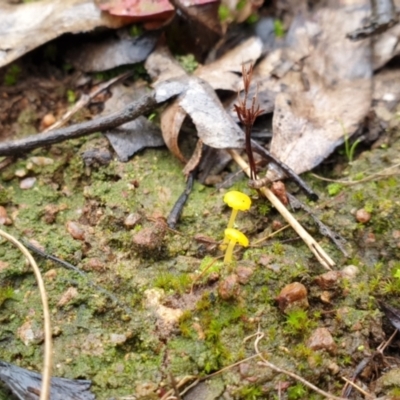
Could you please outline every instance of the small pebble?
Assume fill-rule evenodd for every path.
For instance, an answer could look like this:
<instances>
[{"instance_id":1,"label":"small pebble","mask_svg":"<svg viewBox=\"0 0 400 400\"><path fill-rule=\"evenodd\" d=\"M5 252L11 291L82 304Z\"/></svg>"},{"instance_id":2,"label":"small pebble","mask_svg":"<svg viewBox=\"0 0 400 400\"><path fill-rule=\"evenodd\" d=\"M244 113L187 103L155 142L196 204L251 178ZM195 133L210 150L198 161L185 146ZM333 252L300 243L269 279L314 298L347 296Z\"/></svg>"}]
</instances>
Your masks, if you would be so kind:
<instances>
[{"instance_id":1,"label":"small pebble","mask_svg":"<svg viewBox=\"0 0 400 400\"><path fill-rule=\"evenodd\" d=\"M254 272L252 268L243 266L238 266L236 270L237 277L240 284L246 284L249 282L250 278L253 273Z\"/></svg>"},{"instance_id":2,"label":"small pebble","mask_svg":"<svg viewBox=\"0 0 400 400\"><path fill-rule=\"evenodd\" d=\"M69 287L62 295L58 303L57 304L58 307L61 307L67 304L72 300L78 296L78 292L76 288L74 287Z\"/></svg>"},{"instance_id":3,"label":"small pebble","mask_svg":"<svg viewBox=\"0 0 400 400\"><path fill-rule=\"evenodd\" d=\"M83 229L79 226L79 224L73 221L68 221L66 224L66 226L67 230L74 239L80 240L84 240L85 237L85 233Z\"/></svg>"},{"instance_id":4,"label":"small pebble","mask_svg":"<svg viewBox=\"0 0 400 400\"><path fill-rule=\"evenodd\" d=\"M24 190L31 189L34 185L35 184L37 179L34 177L29 177L22 180L21 180L20 184L20 188Z\"/></svg>"},{"instance_id":5,"label":"small pebble","mask_svg":"<svg viewBox=\"0 0 400 400\"><path fill-rule=\"evenodd\" d=\"M329 362L328 366L327 366L329 370L332 374L336 375L340 372L340 368L336 363L331 361L332 362Z\"/></svg>"},{"instance_id":6,"label":"small pebble","mask_svg":"<svg viewBox=\"0 0 400 400\"><path fill-rule=\"evenodd\" d=\"M281 291L277 298L278 305L282 312L286 313L295 308L306 309L309 307L307 296L307 291L306 287L302 284L298 282L293 282L293 283L286 285Z\"/></svg>"},{"instance_id":7,"label":"small pebble","mask_svg":"<svg viewBox=\"0 0 400 400\"><path fill-rule=\"evenodd\" d=\"M31 345L32 344L39 344L43 342L44 338L44 334L42 329L36 326L36 322L29 320L22 325L17 329L17 335L23 343L27 346Z\"/></svg>"},{"instance_id":8,"label":"small pebble","mask_svg":"<svg viewBox=\"0 0 400 400\"><path fill-rule=\"evenodd\" d=\"M111 343L116 344L122 344L126 342L127 338L128 337L124 334L119 334L113 333L110 335L110 339Z\"/></svg>"},{"instance_id":9,"label":"small pebble","mask_svg":"<svg viewBox=\"0 0 400 400\"><path fill-rule=\"evenodd\" d=\"M341 275L340 272L336 271L329 271L325 273L316 277L315 278L314 280L321 289L332 289L336 286Z\"/></svg>"},{"instance_id":10,"label":"small pebble","mask_svg":"<svg viewBox=\"0 0 400 400\"><path fill-rule=\"evenodd\" d=\"M51 281L55 279L57 275L57 270L55 269L51 269L47 271L44 275L45 278Z\"/></svg>"},{"instance_id":11,"label":"small pebble","mask_svg":"<svg viewBox=\"0 0 400 400\"><path fill-rule=\"evenodd\" d=\"M4 261L1 261L0 259L0 272L8 268L9 267L9 263Z\"/></svg>"},{"instance_id":12,"label":"small pebble","mask_svg":"<svg viewBox=\"0 0 400 400\"><path fill-rule=\"evenodd\" d=\"M322 302L327 304L331 303L331 296L332 298L331 292L327 291L323 291L320 296L320 298Z\"/></svg>"},{"instance_id":13,"label":"small pebble","mask_svg":"<svg viewBox=\"0 0 400 400\"><path fill-rule=\"evenodd\" d=\"M238 279L238 276L235 274L231 274L220 282L219 284L218 291L219 296L223 299L226 300L237 297L240 291Z\"/></svg>"},{"instance_id":14,"label":"small pebble","mask_svg":"<svg viewBox=\"0 0 400 400\"><path fill-rule=\"evenodd\" d=\"M36 157L32 157L28 160L33 164L39 166L46 166L54 164L54 160L52 158L40 156L34 156Z\"/></svg>"},{"instance_id":15,"label":"small pebble","mask_svg":"<svg viewBox=\"0 0 400 400\"><path fill-rule=\"evenodd\" d=\"M41 124L44 128L47 128L52 125L56 122L55 116L51 113L47 113L42 119Z\"/></svg>"},{"instance_id":16,"label":"small pebble","mask_svg":"<svg viewBox=\"0 0 400 400\"><path fill-rule=\"evenodd\" d=\"M360 223L365 224L369 222L371 218L371 214L364 209L359 209L358 211L357 209L355 216L356 220Z\"/></svg>"},{"instance_id":17,"label":"small pebble","mask_svg":"<svg viewBox=\"0 0 400 400\"><path fill-rule=\"evenodd\" d=\"M359 268L356 266L352 265L348 265L342 269L342 276L350 280L354 279L358 274L359 272Z\"/></svg>"},{"instance_id":18,"label":"small pebble","mask_svg":"<svg viewBox=\"0 0 400 400\"><path fill-rule=\"evenodd\" d=\"M323 328L317 328L311 335L307 343L308 347L313 350L326 350L331 353L336 353L336 345L333 339L331 334L327 328L321 327Z\"/></svg>"},{"instance_id":19,"label":"small pebble","mask_svg":"<svg viewBox=\"0 0 400 400\"><path fill-rule=\"evenodd\" d=\"M85 266L85 270L103 271L105 268L104 263L102 262L97 258L89 258Z\"/></svg>"},{"instance_id":20,"label":"small pebble","mask_svg":"<svg viewBox=\"0 0 400 400\"><path fill-rule=\"evenodd\" d=\"M137 225L141 218L140 214L138 213L131 213L125 218L124 222L124 226L127 228L132 228L136 225Z\"/></svg>"},{"instance_id":21,"label":"small pebble","mask_svg":"<svg viewBox=\"0 0 400 400\"><path fill-rule=\"evenodd\" d=\"M27 175L28 171L26 169L22 168L21 169L17 169L14 174L15 176L19 178L23 178Z\"/></svg>"},{"instance_id":22,"label":"small pebble","mask_svg":"<svg viewBox=\"0 0 400 400\"><path fill-rule=\"evenodd\" d=\"M6 209L2 206L0 206L0 225L4 225L7 226L12 225L12 220L8 217Z\"/></svg>"},{"instance_id":23,"label":"small pebble","mask_svg":"<svg viewBox=\"0 0 400 400\"><path fill-rule=\"evenodd\" d=\"M283 226L282 222L278 220L273 220L272 223L272 230L275 231L276 231L282 228Z\"/></svg>"}]
</instances>

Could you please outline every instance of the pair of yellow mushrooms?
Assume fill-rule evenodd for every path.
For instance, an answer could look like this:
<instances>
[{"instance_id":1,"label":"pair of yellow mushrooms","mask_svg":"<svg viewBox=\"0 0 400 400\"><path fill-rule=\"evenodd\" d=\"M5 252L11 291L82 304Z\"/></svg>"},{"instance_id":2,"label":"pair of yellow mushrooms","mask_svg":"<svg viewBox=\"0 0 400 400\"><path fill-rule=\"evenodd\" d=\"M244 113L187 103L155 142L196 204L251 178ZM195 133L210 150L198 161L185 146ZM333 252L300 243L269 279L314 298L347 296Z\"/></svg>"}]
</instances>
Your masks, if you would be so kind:
<instances>
[{"instance_id":1,"label":"pair of yellow mushrooms","mask_svg":"<svg viewBox=\"0 0 400 400\"><path fill-rule=\"evenodd\" d=\"M245 211L249 209L251 205L251 201L250 197L245 194L238 191L231 191L226 193L223 200L228 206L232 208L232 212L229 220L227 229L225 229L225 234L224 245L228 244L226 251L224 259L224 263L227 264L232 261L233 250L237 242L238 243L246 248L249 244L249 239L240 231L233 228L234 222L239 211Z\"/></svg>"}]
</instances>

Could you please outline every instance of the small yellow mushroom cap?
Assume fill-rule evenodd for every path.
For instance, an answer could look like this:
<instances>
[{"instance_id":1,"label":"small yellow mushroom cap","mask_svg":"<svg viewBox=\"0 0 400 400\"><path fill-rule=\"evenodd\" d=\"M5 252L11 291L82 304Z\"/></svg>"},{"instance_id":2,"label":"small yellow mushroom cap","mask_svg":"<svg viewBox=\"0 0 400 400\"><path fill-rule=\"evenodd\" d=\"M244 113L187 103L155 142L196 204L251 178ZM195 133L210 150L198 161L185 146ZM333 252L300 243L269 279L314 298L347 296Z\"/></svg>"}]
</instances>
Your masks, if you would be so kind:
<instances>
[{"instance_id":1,"label":"small yellow mushroom cap","mask_svg":"<svg viewBox=\"0 0 400 400\"><path fill-rule=\"evenodd\" d=\"M230 207L236 210L245 211L249 209L251 205L251 201L250 197L243 193L238 191L228 191L224 196L224 202Z\"/></svg>"},{"instance_id":2,"label":"small yellow mushroom cap","mask_svg":"<svg viewBox=\"0 0 400 400\"><path fill-rule=\"evenodd\" d=\"M230 228L226 229L225 229L224 233L226 238L231 241L231 240L236 242L245 247L248 247L249 243L249 241L247 237L240 231L236 229Z\"/></svg>"}]
</instances>

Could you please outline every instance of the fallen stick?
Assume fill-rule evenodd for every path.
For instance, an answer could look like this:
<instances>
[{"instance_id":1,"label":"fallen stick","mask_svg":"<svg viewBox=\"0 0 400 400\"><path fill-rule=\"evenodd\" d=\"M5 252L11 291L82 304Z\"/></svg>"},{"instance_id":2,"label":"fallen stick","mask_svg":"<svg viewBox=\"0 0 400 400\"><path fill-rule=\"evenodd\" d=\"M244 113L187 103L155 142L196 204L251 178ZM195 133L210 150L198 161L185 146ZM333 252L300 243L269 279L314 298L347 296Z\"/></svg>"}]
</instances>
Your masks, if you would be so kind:
<instances>
[{"instance_id":1,"label":"fallen stick","mask_svg":"<svg viewBox=\"0 0 400 400\"><path fill-rule=\"evenodd\" d=\"M114 128L138 117L155 109L161 102L156 100L156 92L152 91L135 101L129 104L123 109L102 117L97 118L93 120L77 124L71 126L34 135L21 139L0 143L0 156L9 156L28 151L37 148L61 142L67 140L84 136L89 134Z\"/></svg>"},{"instance_id":2,"label":"fallen stick","mask_svg":"<svg viewBox=\"0 0 400 400\"><path fill-rule=\"evenodd\" d=\"M263 187L259 189L268 199L287 222L295 231L307 245L314 254L322 266L330 271L336 264L315 240L300 224L286 208L270 189ZM237 164L241 167L246 174L250 177L250 167L240 155L234 150L227 150Z\"/></svg>"},{"instance_id":3,"label":"fallen stick","mask_svg":"<svg viewBox=\"0 0 400 400\"><path fill-rule=\"evenodd\" d=\"M73 107L66 112L61 118L42 132L43 133L59 128L66 124L76 113L84 107L88 105L95 97L115 84L119 82L124 80L134 74L130 71L119 75L93 89L89 94L83 94Z\"/></svg>"}]
</instances>

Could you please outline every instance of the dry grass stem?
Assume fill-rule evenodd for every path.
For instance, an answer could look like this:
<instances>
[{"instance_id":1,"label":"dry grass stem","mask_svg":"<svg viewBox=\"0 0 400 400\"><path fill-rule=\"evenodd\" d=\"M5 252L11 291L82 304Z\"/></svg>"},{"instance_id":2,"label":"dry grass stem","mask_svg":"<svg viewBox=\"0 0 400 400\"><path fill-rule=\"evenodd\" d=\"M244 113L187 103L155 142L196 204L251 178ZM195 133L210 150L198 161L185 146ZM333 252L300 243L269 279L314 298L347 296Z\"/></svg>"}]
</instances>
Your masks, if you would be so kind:
<instances>
[{"instance_id":1,"label":"dry grass stem","mask_svg":"<svg viewBox=\"0 0 400 400\"><path fill-rule=\"evenodd\" d=\"M331 270L336 264L315 240L300 224L274 194L272 191L265 187L262 187L260 191L273 205L287 222L295 231L307 245L314 254L322 266L328 270ZM234 150L228 150L230 154L237 164L243 169L246 174L250 177L250 168L243 158Z\"/></svg>"},{"instance_id":2,"label":"dry grass stem","mask_svg":"<svg viewBox=\"0 0 400 400\"><path fill-rule=\"evenodd\" d=\"M396 329L392 334L387 341L383 342L377 349L377 351L381 353L381 355L386 348L392 341L398 332L398 329Z\"/></svg>"},{"instance_id":3,"label":"dry grass stem","mask_svg":"<svg viewBox=\"0 0 400 400\"><path fill-rule=\"evenodd\" d=\"M351 386L361 393L368 399L373 399L374 397L368 393L355 383L348 379L344 377L341 378L346 382L346 385L350 385Z\"/></svg>"},{"instance_id":4,"label":"dry grass stem","mask_svg":"<svg viewBox=\"0 0 400 400\"><path fill-rule=\"evenodd\" d=\"M44 334L45 338L44 345L44 361L42 375L42 384L40 392L40 400L48 400L50 397L50 384L52 364L52 345L51 326L47 295L45 289L43 280L39 269L34 259L28 250L14 237L0 229L0 236L15 245L22 253L26 258L33 269L39 289L43 308L44 322Z\"/></svg>"},{"instance_id":5,"label":"dry grass stem","mask_svg":"<svg viewBox=\"0 0 400 400\"><path fill-rule=\"evenodd\" d=\"M283 231L290 227L290 225L288 224L264 237L261 238L257 240L253 241L250 247L256 247L263 242L269 239L270 239Z\"/></svg>"}]
</instances>

